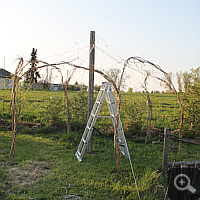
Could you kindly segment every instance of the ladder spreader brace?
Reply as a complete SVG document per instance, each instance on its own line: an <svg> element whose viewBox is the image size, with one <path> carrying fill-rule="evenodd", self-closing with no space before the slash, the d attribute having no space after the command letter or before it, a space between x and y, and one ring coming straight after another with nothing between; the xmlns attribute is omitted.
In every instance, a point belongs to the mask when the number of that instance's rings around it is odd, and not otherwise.
<svg viewBox="0 0 200 200"><path fill-rule="evenodd" d="M107 82L103 82L101 86L100 90L98 94L94 105L89 118L82 137L76 153L75 154L78 159L79 162L82 162L82 159L86 149L87 145L92 133L93 129L94 126L98 117L99 117L111 118L113 125L114 128L115 124L115 120L117 112L117 108L114 96L111 87L111 83ZM118 141L121 152L127 157L129 156L129 153L122 125L121 121L119 116L118 131ZM100 111L104 100L106 98L107 105L110 113L110 116L99 116Z"/></svg>

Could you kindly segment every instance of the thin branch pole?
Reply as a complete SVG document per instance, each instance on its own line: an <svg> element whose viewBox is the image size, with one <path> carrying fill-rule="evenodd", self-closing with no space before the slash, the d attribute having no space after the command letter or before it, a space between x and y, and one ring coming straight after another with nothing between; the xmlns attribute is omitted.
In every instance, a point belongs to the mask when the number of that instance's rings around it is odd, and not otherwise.
<svg viewBox="0 0 200 200"><path fill-rule="evenodd" d="M163 82L171 88L175 94L177 98L181 108L181 120L180 127L179 138L182 138L183 134L182 132L183 130L183 126L184 112L183 105L181 100L171 80L169 85L166 81L161 78L151 75L153 77ZM153 63L149 61L139 57L132 57L128 58L125 62L125 65L128 65L130 60L138 61L144 64L149 64L154 67L161 72L168 78L169 78L168 73L163 70L162 69L160 66ZM181 150L181 140L179 143L179 149L178 154L180 154Z"/></svg>
<svg viewBox="0 0 200 200"><path fill-rule="evenodd" d="M152 116L152 103L150 99L148 90L147 89L147 79L150 74L148 71L144 81L144 87L146 94L148 104L149 108L149 118L146 120L148 120L147 123L147 133L145 141L145 145L147 143L150 137L151 122Z"/></svg>
<svg viewBox="0 0 200 200"><path fill-rule="evenodd" d="M19 84L19 79L18 74L20 69L23 65L23 58L20 58L20 61L16 69L14 78L14 82L12 86L12 95L11 99L12 103L12 135L11 146L9 158L10 162L10 165L13 165L15 156L15 145L17 129L17 116L16 99L16 89L18 82Z"/></svg>
<svg viewBox="0 0 200 200"><path fill-rule="evenodd" d="M168 156L169 142L169 128L165 128L164 131L164 140L163 155L163 164L162 169L163 167L163 172L166 176L167 170Z"/></svg>
<svg viewBox="0 0 200 200"><path fill-rule="evenodd" d="M180 105L181 111L181 121L180 125L179 138L182 138L183 134L182 131L183 133L183 126L184 114L184 110L182 102L178 94L178 93L175 88L173 84L171 82L171 85L164 80L158 77L154 76L151 76L163 82L169 86L167 87L171 87L171 88L175 94L177 98ZM178 152L179 156L181 152L181 146L182 142L180 140L179 142L179 148Z"/></svg>
<svg viewBox="0 0 200 200"><path fill-rule="evenodd" d="M30 63L29 61L26 65L22 65L24 64L23 58L20 58L19 64L18 65L15 71L14 81L12 87L12 94L11 98L12 106L12 134L11 147L9 156L10 164L11 165L15 164L14 163L15 153L15 146L17 130L17 115L16 98L16 88L19 82L19 81L23 76L36 69L39 69L44 67L46 66L36 67L35 67L29 70L24 73L23 72L24 68ZM57 69L58 69L57 67L53 66L54 67ZM63 82L63 78L62 76L62 80ZM61 71L60 72L61 74Z"/></svg>
<svg viewBox="0 0 200 200"><path fill-rule="evenodd" d="M68 95L68 89L69 83L76 69L77 68L74 68L71 74L67 80L65 81L65 85L64 89L65 97L67 101L67 133L70 133L70 113L69 106L70 108L70 103Z"/></svg>

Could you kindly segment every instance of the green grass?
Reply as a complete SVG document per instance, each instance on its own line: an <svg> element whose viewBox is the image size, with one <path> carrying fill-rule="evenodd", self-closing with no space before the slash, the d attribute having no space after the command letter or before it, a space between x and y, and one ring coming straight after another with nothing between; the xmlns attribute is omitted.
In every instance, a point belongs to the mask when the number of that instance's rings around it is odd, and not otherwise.
<svg viewBox="0 0 200 200"><path fill-rule="evenodd" d="M66 123L67 110L66 107L66 102L64 99L64 95L63 91L35 90L19 90L17 95L18 115L20 113L19 117L19 121L30 122L40 122L48 124L50 123L49 118L49 111L52 111L51 114L52 115L54 109L59 115L60 120ZM147 117L148 107L146 104L146 95L143 93L121 93L122 98L121 113L120 113L122 122L125 129L130 131L140 133L141 129L145 127L147 123ZM180 108L175 95L171 94L149 94L152 102L152 108L153 112L151 125L157 128L161 128L168 127L172 130L178 129L180 124ZM87 117L87 92L84 93L80 92L74 92L70 91L69 96L71 107L70 106L71 123L72 129L76 131L84 127ZM10 121L12 115L10 107L11 95L11 90L0 90L0 117ZM106 119L98 119L97 124L97 128L104 129L109 129L112 124L111 120L109 121ZM108 109L105 101L101 110L101 115L109 115ZM53 107L52 100L57 103L57 107ZM96 92L94 95L94 101L97 95ZM4 103L2 102L4 97Z"/></svg>
<svg viewBox="0 0 200 200"><path fill-rule="evenodd" d="M92 155L85 154L83 158L83 162L79 163L75 155L82 133L80 130L84 128L87 121L87 93L77 92L69 92L71 119L71 128L72 132L68 134L62 131L62 127L66 122L66 103L64 99L64 95L62 91L29 90L19 90L17 98L18 108L18 112L20 109L19 121L30 122L41 122L47 125L51 123L55 119L54 124L61 125L58 129L47 126L35 130L25 129L21 129L17 135L15 165L11 167L0 167L0 199L55 199L63 199L66 194L77 195L83 199L138 199L136 189L130 167L129 161L123 157L121 161L121 171L117 173L115 157L113 155L113 142L104 139L96 133L94 133L93 149L99 153ZM150 140L145 146L142 130L146 125L147 121L147 111L146 98L145 94L127 93L122 93L121 119L127 138L128 145L137 181L141 199L158 199L163 197L162 189L157 185L162 185L167 188L166 179L161 175L162 169L163 143L162 138L160 143L153 145ZM153 111L152 125L159 128L169 127L171 131L177 129L180 123L180 112L176 97L172 94L150 94ZM49 171L43 174L39 181L32 184L21 184L16 181L13 184L13 177L12 168L24 169L24 167L35 161L39 161L47 163L51 166ZM177 150L178 143L170 142L169 162L180 161L200 160L199 151L199 146L188 144L182 144L182 151L180 156L177 155L178 149ZM11 138L11 132L7 131L3 125L0 129L0 163L5 164L9 159L9 154ZM11 118L10 100L11 94L11 90L0 90L0 117L10 122ZM107 119L98 119L95 127L99 129L103 132L107 130L112 130L112 122ZM101 110L101 115L109 115L105 101ZM140 136L136 139L133 139L133 135ZM107 133L109 137L113 138L113 135ZM98 93L94 93L94 100ZM153 138L153 140L158 140L158 138Z"/></svg>
<svg viewBox="0 0 200 200"><path fill-rule="evenodd" d="M44 127L35 131L25 130L17 135L15 164L12 167L0 168L0 199L26 199L30 198L51 199L64 199L65 194L75 194L84 199L138 199L134 182L130 167L129 160L123 157L121 161L121 171L117 173L115 159L113 155L113 143L94 133L93 149L99 153L92 155L85 154L83 158L83 162L79 163L75 155L82 133L73 133L67 134L64 132L52 132L48 127ZM150 142L145 145L144 138L139 138L134 140L127 136L128 144L132 162L137 181L141 199L159 199L163 195L157 186L161 184L165 186L166 182L160 174L161 170L163 142L154 145ZM21 185L17 183L11 184L12 177L11 172L11 168L22 167L31 161L45 161L51 166L50 171L41 178L38 182L31 186L27 185ZM179 157L176 150L170 149L169 156L169 161L200 160L200 151L198 146L187 144L182 144L182 152ZM11 137L11 132L0 131L0 162L5 163L8 159Z"/></svg>

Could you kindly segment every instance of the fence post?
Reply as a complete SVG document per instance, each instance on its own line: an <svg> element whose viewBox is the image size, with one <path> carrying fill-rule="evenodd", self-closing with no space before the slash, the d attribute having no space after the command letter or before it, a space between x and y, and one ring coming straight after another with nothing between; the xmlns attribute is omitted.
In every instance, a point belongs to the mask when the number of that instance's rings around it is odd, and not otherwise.
<svg viewBox="0 0 200 200"><path fill-rule="evenodd" d="M5 99L4 101L4 95L3 97L3 110L2 117L4 120L4 103Z"/></svg>
<svg viewBox="0 0 200 200"><path fill-rule="evenodd" d="M169 128L164 128L164 140L163 155L163 172L166 176L167 171L168 157L169 142Z"/></svg>

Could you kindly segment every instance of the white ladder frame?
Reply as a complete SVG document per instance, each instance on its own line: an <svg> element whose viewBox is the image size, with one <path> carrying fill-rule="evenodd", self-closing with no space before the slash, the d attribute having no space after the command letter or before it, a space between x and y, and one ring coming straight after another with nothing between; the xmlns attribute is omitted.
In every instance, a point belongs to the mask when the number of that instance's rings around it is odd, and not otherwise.
<svg viewBox="0 0 200 200"><path fill-rule="evenodd" d="M103 82L99 92L89 118L82 137L76 153L75 154L79 162L82 162L82 159L86 149L87 145L92 133L93 129L94 126L98 117L109 118L111 118L113 125L114 128L115 126L115 120L117 112L117 108L114 96L111 87L111 83L107 82ZM118 141L121 152L127 157L129 157L129 153L122 125L119 115L118 132ZM107 104L110 114L110 116L99 116L100 111L104 100L106 97Z"/></svg>

